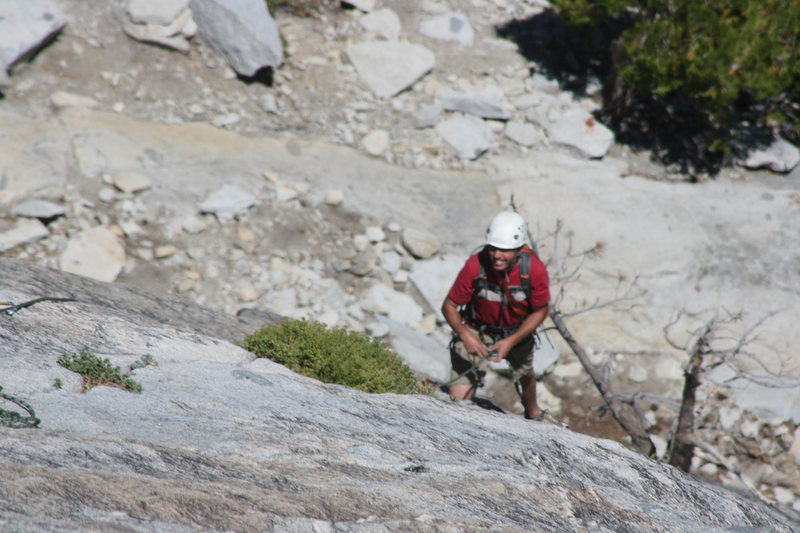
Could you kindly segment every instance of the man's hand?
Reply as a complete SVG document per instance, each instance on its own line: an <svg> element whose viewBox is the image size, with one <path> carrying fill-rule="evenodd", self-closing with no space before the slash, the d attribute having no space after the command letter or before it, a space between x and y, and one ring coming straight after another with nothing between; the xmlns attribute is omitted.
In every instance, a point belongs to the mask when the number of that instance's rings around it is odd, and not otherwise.
<svg viewBox="0 0 800 533"><path fill-rule="evenodd" d="M505 358L514 346L531 336L546 317L548 313L548 306L543 306L536 309L529 315L525 318L517 330L512 334L496 342L490 349L498 353L488 359L493 362L498 362Z"/></svg>
<svg viewBox="0 0 800 533"><path fill-rule="evenodd" d="M498 362L504 359L515 345L510 339L511 338L507 337L498 341L489 348L497 354L488 359L493 362Z"/></svg>
<svg viewBox="0 0 800 533"><path fill-rule="evenodd" d="M483 357L489 353L489 349L483 342L470 332L466 328L460 336L466 350L471 354Z"/></svg>
<svg viewBox="0 0 800 533"><path fill-rule="evenodd" d="M442 306L442 312L446 320L453 330L459 337L468 353L481 357L486 356L490 349L477 337L472 332L471 333L461 321L461 317L454 301L447 296Z"/></svg>

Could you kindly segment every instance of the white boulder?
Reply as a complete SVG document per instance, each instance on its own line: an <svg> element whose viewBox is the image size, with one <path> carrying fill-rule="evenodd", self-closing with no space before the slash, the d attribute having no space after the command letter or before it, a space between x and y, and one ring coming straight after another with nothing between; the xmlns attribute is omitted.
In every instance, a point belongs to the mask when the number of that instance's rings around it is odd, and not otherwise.
<svg viewBox="0 0 800 533"><path fill-rule="evenodd" d="M460 13L446 13L424 20L420 25L420 31L422 34L435 39L451 41L457 41L463 45L467 46L472 45L475 36L474 31L469 21L466 16Z"/></svg>
<svg viewBox="0 0 800 533"><path fill-rule="evenodd" d="M347 56L356 69L360 78L375 95L382 98L393 96L412 85L435 66L435 56L430 50L421 45L399 41L368 41L348 46L346 50Z"/></svg>
<svg viewBox="0 0 800 533"><path fill-rule="evenodd" d="M800 163L800 149L779 136L771 145L765 148L752 151L743 163L745 167L753 169L764 168L768 168L774 172L785 173L789 172Z"/></svg>
<svg viewBox="0 0 800 533"><path fill-rule="evenodd" d="M64 271L100 281L111 282L115 280L122 270L126 261L126 254L116 235L106 227L96 227L81 232L70 239L66 248L59 257L59 268Z"/></svg>

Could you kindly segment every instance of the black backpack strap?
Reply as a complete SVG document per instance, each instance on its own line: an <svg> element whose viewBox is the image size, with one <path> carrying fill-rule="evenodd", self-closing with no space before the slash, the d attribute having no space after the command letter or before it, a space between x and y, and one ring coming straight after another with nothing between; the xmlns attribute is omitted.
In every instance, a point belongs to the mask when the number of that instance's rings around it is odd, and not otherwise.
<svg viewBox="0 0 800 533"><path fill-rule="evenodd" d="M485 247L478 253L479 271L478 275L473 278L473 290L471 300L464 307L462 314L468 324L475 325L476 321L474 315L474 306L479 293L488 286L488 278L484 264L488 259L487 247Z"/></svg>
<svg viewBox="0 0 800 533"><path fill-rule="evenodd" d="M531 254L527 251L522 251L520 258L520 278L522 287L526 297L526 301L530 299L531 290L530 277L530 272Z"/></svg>
<svg viewBox="0 0 800 533"><path fill-rule="evenodd" d="M527 301L530 299L531 290L530 275L531 253L524 250L521 255L520 274L521 285L522 285ZM539 336L539 327L532 335L534 343L534 349L535 349L541 346L541 340Z"/></svg>

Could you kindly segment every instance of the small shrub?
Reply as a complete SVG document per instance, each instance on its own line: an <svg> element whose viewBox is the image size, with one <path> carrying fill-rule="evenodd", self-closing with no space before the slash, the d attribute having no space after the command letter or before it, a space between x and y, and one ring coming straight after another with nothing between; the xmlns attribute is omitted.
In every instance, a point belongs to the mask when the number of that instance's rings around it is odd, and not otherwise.
<svg viewBox="0 0 800 533"><path fill-rule="evenodd" d="M324 325L305 321L286 320L263 328L245 339L243 347L258 356L268 358L297 372L324 382L341 384L369 393L420 393L426 391L416 375L400 358L377 341L361 334L343 329L327 329Z"/></svg>
<svg viewBox="0 0 800 533"><path fill-rule="evenodd" d="M83 391L89 391L93 386L104 385L115 386L136 393L141 393L143 389L141 385L130 377L130 373L122 373L120 367L113 367L109 359L103 359L93 354L87 349L83 349L77 354L65 354L58 358L58 362L61 366L71 371L81 374L83 378Z"/></svg>
<svg viewBox="0 0 800 533"><path fill-rule="evenodd" d="M147 366L159 366L152 354L146 354L141 356L139 360L130 365L129 369L131 372L137 369L146 367Z"/></svg>
<svg viewBox="0 0 800 533"><path fill-rule="evenodd" d="M59 378L55 378L53 384L54 388L58 389L62 389L63 387L63 381Z"/></svg>

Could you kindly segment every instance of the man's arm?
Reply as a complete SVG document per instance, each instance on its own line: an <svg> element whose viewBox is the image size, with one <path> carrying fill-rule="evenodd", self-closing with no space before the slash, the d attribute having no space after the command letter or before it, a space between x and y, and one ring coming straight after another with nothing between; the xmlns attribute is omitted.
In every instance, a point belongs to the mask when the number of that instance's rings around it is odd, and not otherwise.
<svg viewBox="0 0 800 533"><path fill-rule="evenodd" d="M498 356L489 359L493 361L498 361L506 357L511 349L525 339L531 336L548 315L550 308L546 305L535 309L526 317L515 332L507 337L495 343L491 348L498 352Z"/></svg>
<svg viewBox="0 0 800 533"><path fill-rule="evenodd" d="M448 295L442 304L442 312L445 318L455 333L460 338L468 352L482 357L486 355L489 351L488 347L477 337L469 331L462 322L460 313L457 308L457 305Z"/></svg>

